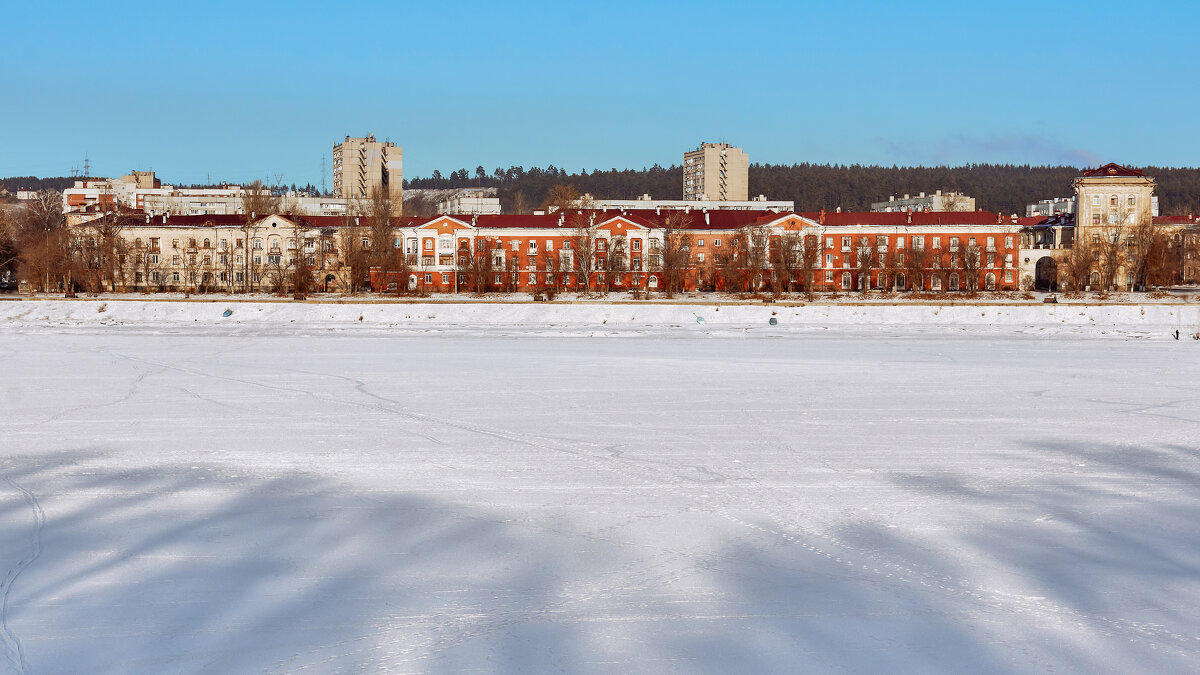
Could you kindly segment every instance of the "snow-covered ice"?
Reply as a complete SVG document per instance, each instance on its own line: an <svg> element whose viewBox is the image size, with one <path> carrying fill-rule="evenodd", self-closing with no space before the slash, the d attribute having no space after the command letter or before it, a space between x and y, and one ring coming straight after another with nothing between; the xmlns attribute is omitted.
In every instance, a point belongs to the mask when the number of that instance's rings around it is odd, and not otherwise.
<svg viewBox="0 0 1200 675"><path fill-rule="evenodd" d="M356 305L26 301L0 304L0 673L642 672L1195 672L1200 667L1200 351L1196 307L871 308L552 305Z"/></svg>

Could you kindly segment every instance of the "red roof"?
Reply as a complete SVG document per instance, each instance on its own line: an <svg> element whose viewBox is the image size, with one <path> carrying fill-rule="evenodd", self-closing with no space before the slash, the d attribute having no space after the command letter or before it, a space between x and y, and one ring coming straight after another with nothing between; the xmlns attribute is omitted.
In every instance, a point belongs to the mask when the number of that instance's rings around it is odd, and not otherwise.
<svg viewBox="0 0 1200 675"><path fill-rule="evenodd" d="M1131 169L1114 163L1110 163L1095 169L1085 170L1082 175L1085 177L1110 176L1139 177L1144 175L1143 171Z"/></svg>

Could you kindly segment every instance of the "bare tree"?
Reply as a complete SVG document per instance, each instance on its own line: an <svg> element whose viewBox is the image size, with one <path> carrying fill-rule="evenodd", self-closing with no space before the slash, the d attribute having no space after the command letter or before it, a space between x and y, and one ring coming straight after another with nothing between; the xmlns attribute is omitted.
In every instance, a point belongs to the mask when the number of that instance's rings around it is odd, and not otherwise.
<svg viewBox="0 0 1200 675"><path fill-rule="evenodd" d="M597 254L597 229L591 217L583 212L575 212L568 216L568 222L573 225L572 233L568 240L572 251L573 267L578 274L577 286L582 287L584 293L591 293L592 275L595 270Z"/></svg>
<svg viewBox="0 0 1200 675"><path fill-rule="evenodd" d="M19 212L10 218L9 235L17 250L17 263L21 276L43 292L49 292L57 288L65 289L70 271L70 237L63 218L61 193L51 190L44 190L37 193L32 200L26 201Z"/></svg>
<svg viewBox="0 0 1200 675"><path fill-rule="evenodd" d="M627 236L618 234L609 237L602 250L604 254L604 263L600 268L598 276L602 292L607 294L614 283L619 283L624 277L630 268Z"/></svg>
<svg viewBox="0 0 1200 675"><path fill-rule="evenodd" d="M795 231L785 231L778 236L771 249L771 263L774 269L776 281L776 292L791 293L797 280L797 275L801 276L800 283L805 284L804 277L811 279L811 271L806 269L804 264L805 238L801 232Z"/></svg>
<svg viewBox="0 0 1200 675"><path fill-rule="evenodd" d="M1082 292L1089 284L1091 275L1096 264L1097 256L1095 245L1090 237L1076 235L1063 265L1059 266L1060 276L1064 276L1072 292Z"/></svg>
<svg viewBox="0 0 1200 675"><path fill-rule="evenodd" d="M754 225L743 228L743 235L732 242L739 244L745 242L745 249L737 252L745 256L745 265L752 283L752 290L760 293L766 280L766 274L770 267L770 231L765 225Z"/></svg>
<svg viewBox="0 0 1200 675"><path fill-rule="evenodd" d="M900 267L904 272L909 290L919 291L923 289L927 268L930 267L929 252L924 246L923 239L919 240L914 237L910 239L910 247L904 254Z"/></svg>
<svg viewBox="0 0 1200 675"><path fill-rule="evenodd" d="M871 289L871 272L879 266L879 253L877 247L873 245L868 236L861 236L855 252L855 269L857 274L858 290L864 295Z"/></svg>
<svg viewBox="0 0 1200 675"><path fill-rule="evenodd" d="M565 184L556 184L551 187L546 197L542 203L542 208L551 213L560 210L566 210L574 208L581 201L582 196L574 186Z"/></svg>
<svg viewBox="0 0 1200 675"><path fill-rule="evenodd" d="M963 284L966 291L973 292L978 291L982 263L982 251L972 237L967 245L962 248L961 255L961 267L963 274Z"/></svg>
<svg viewBox="0 0 1200 675"><path fill-rule="evenodd" d="M809 301L815 299L815 291L817 282L816 275L820 274L822 248L821 244L823 235L820 230L816 234L805 234L802 239L800 274L801 289Z"/></svg>
<svg viewBox="0 0 1200 675"><path fill-rule="evenodd" d="M373 189L370 196L368 226L368 257L371 267L378 270L379 277L383 280L383 289L387 287L388 279L399 273L400 257L395 250L395 225L393 221L394 207L390 192L386 187L377 185ZM403 285L398 283L397 289Z"/></svg>
<svg viewBox="0 0 1200 675"><path fill-rule="evenodd" d="M664 212L657 218L655 223L660 230L661 240L657 244L652 239L647 268L659 273L662 278L662 288L667 298L684 289L690 264L690 247L687 232L690 228L693 215L685 211L669 210Z"/></svg>

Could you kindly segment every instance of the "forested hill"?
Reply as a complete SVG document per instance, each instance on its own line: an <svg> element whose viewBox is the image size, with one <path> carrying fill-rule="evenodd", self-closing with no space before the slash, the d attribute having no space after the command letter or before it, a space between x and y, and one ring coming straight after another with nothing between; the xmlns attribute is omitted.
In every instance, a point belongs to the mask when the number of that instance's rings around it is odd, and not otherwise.
<svg viewBox="0 0 1200 675"><path fill-rule="evenodd" d="M74 181L79 179L72 177L54 177L40 178L32 176L18 176L14 177L0 178L0 187L14 194L20 189L30 189L35 190L50 189L61 191L74 185Z"/></svg>
<svg viewBox="0 0 1200 675"><path fill-rule="evenodd" d="M793 200L798 210L869 210L871 202L937 190L958 191L976 198L978 209L1024 215L1026 205L1044 199L1073 196L1072 180L1082 172L1077 167L979 164L956 167L896 167L801 164L787 165L751 164L749 171L749 197L761 194L772 200ZM445 177L435 170L433 177L404 180L406 187L421 188L498 187L505 210L511 210L522 202L532 208L542 203L552 186L563 183L600 198L631 199L647 193L658 199L682 199L682 170L678 165L667 168L656 166L640 170L615 170L569 173L556 167L495 169L490 175L479 166L473 174L462 168ZM1156 180L1162 214L1200 213L1200 168L1139 167Z"/></svg>

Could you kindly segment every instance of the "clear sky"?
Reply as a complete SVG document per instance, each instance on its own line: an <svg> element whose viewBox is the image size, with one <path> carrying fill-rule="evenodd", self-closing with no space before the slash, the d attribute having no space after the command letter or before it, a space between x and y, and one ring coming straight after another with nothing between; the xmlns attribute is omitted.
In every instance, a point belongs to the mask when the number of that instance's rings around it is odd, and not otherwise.
<svg viewBox="0 0 1200 675"><path fill-rule="evenodd" d="M1151 2L852 2L645 2L556 2L134 3L48 3L4 8L0 58L5 82L0 101L0 175L66 175L89 154L94 175L117 175L133 169L154 170L169 183L282 177L282 182L321 185L321 161L344 136L371 133L403 146L406 178L462 168L555 165L570 171L669 165L703 141L726 141L745 148L753 162L788 163L953 164L995 162L1088 165L1111 161L1135 165L1196 166L1200 160L1200 5L1190 0Z"/></svg>

